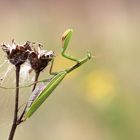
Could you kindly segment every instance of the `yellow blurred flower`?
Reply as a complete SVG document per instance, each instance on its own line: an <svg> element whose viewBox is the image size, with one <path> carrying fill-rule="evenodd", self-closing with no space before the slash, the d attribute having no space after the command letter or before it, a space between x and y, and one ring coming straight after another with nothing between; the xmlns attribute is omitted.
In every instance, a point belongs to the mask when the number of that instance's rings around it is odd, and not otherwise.
<svg viewBox="0 0 140 140"><path fill-rule="evenodd" d="M101 101L105 99L111 99L109 98L114 96L113 92L114 93L115 84L114 81L115 83L114 75L111 73L107 71L99 70L95 70L97 71L94 71L88 75L87 74L86 81L86 86L87 92L87 96L86 96L88 100L92 102L96 101L98 101L96 102Z"/></svg>

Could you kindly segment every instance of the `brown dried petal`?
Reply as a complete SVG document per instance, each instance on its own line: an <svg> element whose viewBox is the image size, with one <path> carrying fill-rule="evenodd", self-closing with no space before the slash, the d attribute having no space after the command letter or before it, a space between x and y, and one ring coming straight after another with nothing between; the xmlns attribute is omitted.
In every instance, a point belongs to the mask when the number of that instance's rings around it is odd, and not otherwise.
<svg viewBox="0 0 140 140"><path fill-rule="evenodd" d="M29 51L31 51L31 47L28 41L27 43L26 41L25 45L16 45L14 41L12 41L12 45L10 46L11 45L7 45L3 44L2 47L2 49L7 53L7 57L12 64L16 66L19 65L23 64L27 59L28 57Z"/></svg>
<svg viewBox="0 0 140 140"><path fill-rule="evenodd" d="M45 55L43 55L39 58L38 59L38 54L35 53L35 52L31 52L33 53L29 54L29 59L32 69L33 69L37 72L38 72L42 71L48 64L50 60L51 62L51 60L46 58Z"/></svg>

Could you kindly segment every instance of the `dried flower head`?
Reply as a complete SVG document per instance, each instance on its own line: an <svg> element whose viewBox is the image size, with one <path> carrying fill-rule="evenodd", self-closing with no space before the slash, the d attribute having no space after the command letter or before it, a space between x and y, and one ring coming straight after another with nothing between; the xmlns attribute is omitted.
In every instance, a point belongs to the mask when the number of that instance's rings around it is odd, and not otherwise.
<svg viewBox="0 0 140 140"><path fill-rule="evenodd" d="M30 42L27 41L24 45L17 45L14 41L13 39L12 41L12 45L7 44L9 45L7 45L3 43L1 46L4 52L6 52L8 60L13 64L13 65L18 66L22 64L27 60L28 56L28 55L31 50Z"/></svg>
<svg viewBox="0 0 140 140"><path fill-rule="evenodd" d="M48 64L54 57L54 52L53 51L41 50L41 47L39 43L37 51L35 48L33 52L32 50L29 55L29 58L28 58L31 65L32 69L34 69L36 73L39 72L41 72Z"/></svg>

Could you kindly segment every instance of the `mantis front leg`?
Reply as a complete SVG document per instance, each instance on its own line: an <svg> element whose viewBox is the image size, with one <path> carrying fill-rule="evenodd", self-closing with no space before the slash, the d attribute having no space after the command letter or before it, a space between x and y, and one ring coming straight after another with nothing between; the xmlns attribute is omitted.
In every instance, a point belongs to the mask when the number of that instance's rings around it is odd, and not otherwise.
<svg viewBox="0 0 140 140"><path fill-rule="evenodd" d="M78 63L79 61L79 59L67 54L66 55L66 50L68 46L70 40L72 36L73 30L72 29L68 29L67 32L66 30L62 36L62 46L61 55L66 58L70 60L74 61Z"/></svg>
<svg viewBox="0 0 140 140"><path fill-rule="evenodd" d="M76 64L68 68L58 72L52 72L53 65L54 63L54 58L51 63L50 72L49 70L50 75L56 75L61 72L64 71L68 73L77 68L90 59L91 59L92 56L91 55L88 51L87 55L82 59L76 58L68 54L66 54L66 50L67 48L72 35L73 31L72 29L68 29L62 36L62 44L61 55L67 59L71 60L75 62L76 62Z"/></svg>
<svg viewBox="0 0 140 140"><path fill-rule="evenodd" d="M68 73L77 68L90 59L91 59L92 56L91 55L88 51L87 54L83 59L76 58L72 56L65 53L68 46L68 44L71 38L73 31L72 29L69 29L63 34L62 39L62 43L63 45L62 46L61 55L66 58L75 62L77 63L71 67L67 69L64 70L68 72L66 73Z"/></svg>

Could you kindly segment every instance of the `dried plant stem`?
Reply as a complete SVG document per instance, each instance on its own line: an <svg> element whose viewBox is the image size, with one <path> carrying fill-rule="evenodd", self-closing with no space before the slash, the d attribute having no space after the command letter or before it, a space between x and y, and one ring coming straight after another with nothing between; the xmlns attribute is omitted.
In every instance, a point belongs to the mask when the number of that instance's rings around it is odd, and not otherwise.
<svg viewBox="0 0 140 140"><path fill-rule="evenodd" d="M15 102L15 106L14 117L12 126L9 136L8 140L13 140L14 135L18 124L17 119L18 121L18 113L19 99L19 87L18 89L19 85L19 80L20 66L16 66L16 89Z"/></svg>
<svg viewBox="0 0 140 140"><path fill-rule="evenodd" d="M22 113L17 121L18 124L22 123L24 121L23 118L24 115L27 107L27 103ZM32 91L34 91L34 90L36 87L40 73L41 72L36 72L35 79Z"/></svg>

